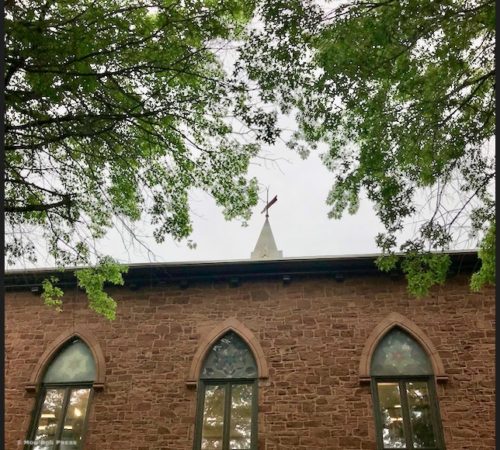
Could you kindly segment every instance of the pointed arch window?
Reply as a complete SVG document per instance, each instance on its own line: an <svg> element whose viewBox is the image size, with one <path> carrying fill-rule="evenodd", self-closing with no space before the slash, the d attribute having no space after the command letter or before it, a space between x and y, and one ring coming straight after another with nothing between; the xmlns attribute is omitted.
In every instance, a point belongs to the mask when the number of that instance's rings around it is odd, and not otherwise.
<svg viewBox="0 0 500 450"><path fill-rule="evenodd" d="M96 365L92 354L89 348L81 339L75 338L65 345L54 358L48 366L43 377L38 404L33 419L30 435L24 450L78 450L82 449L88 409L91 398L93 383L96 377Z"/></svg>
<svg viewBox="0 0 500 450"><path fill-rule="evenodd" d="M433 370L432 365L427 354L417 341L407 333L398 327L393 327L380 341L373 354L371 362L372 391L374 400L377 434L377 445L380 450L393 449L418 450L440 450L444 449L438 406L436 396Z"/></svg>
<svg viewBox="0 0 500 450"><path fill-rule="evenodd" d="M255 359L250 349L241 337L233 331L229 331L214 344L205 359L201 371L199 382L197 415L195 441L195 450L257 450L257 383L258 373Z"/></svg>

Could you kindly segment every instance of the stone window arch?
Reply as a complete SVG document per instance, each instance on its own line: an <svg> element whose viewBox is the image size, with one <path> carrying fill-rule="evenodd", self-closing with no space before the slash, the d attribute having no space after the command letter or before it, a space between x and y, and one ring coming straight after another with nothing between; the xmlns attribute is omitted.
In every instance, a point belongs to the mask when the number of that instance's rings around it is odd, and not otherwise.
<svg viewBox="0 0 500 450"><path fill-rule="evenodd" d="M242 323L235 318L230 318L211 329L208 333L204 335L201 339L191 364L186 384L191 387L196 387L201 373L202 365L206 356L216 342L227 333L231 331L235 332L247 344L255 359L257 367L258 379L267 379L269 376L268 366L261 346L259 342L250 329L249 329Z"/></svg>
<svg viewBox="0 0 500 450"><path fill-rule="evenodd" d="M360 381L370 380L371 385L375 419L378 450L387 450L395 448L410 450L424 448L428 450L444 450L444 443L441 422L435 387L436 375L440 375L442 382L446 379L441 360L431 342L419 328L403 316L393 313L376 327L370 336L365 347L360 365Z"/></svg>
<svg viewBox="0 0 500 450"><path fill-rule="evenodd" d="M359 368L359 377L360 383L369 383L371 380L370 367L374 351L381 340L392 328L397 327L409 334L423 349L429 358L435 378L438 383L447 382L448 376L445 371L442 361L435 347L432 342L424 332L414 323L403 315L393 312L380 322L374 329L368 338L362 351Z"/></svg>
<svg viewBox="0 0 500 450"><path fill-rule="evenodd" d="M37 399L24 449L26 450L42 449L47 450L79 450L83 449L88 414L95 388L100 389L104 386L104 358L101 350L94 338L83 330L73 328L63 333L49 346L40 359L26 388L30 391L37 391Z"/></svg>
<svg viewBox="0 0 500 450"><path fill-rule="evenodd" d="M235 319L229 319L203 337L190 369L189 385L198 387L198 394L194 446L195 450L209 448L227 450L235 448L249 450L257 450L258 384L258 380L269 376L261 347L251 332Z"/></svg>
<svg viewBox="0 0 500 450"><path fill-rule="evenodd" d="M25 386L27 392L34 392L38 390L42 381L44 373L47 367L64 345L72 339L81 339L87 345L91 352L95 362L96 370L95 378L93 385L93 390L100 390L104 388L105 382L105 359L101 348L98 342L89 330L83 327L75 326L60 334L47 348L38 361L33 371L29 381Z"/></svg>

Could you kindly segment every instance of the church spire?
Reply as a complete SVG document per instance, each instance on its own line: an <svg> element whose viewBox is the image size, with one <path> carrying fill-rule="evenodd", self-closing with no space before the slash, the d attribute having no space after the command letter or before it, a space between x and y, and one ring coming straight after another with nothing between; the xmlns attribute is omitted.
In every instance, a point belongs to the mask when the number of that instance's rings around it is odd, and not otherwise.
<svg viewBox="0 0 500 450"><path fill-rule="evenodd" d="M269 221L269 216L268 209L278 200L276 195L270 202L269 200L261 213L266 213L266 218L254 250L251 254L251 259L277 259L283 257L282 251L277 249L277 248Z"/></svg>
<svg viewBox="0 0 500 450"><path fill-rule="evenodd" d="M271 228L268 217L266 217L265 221L254 250L251 254L251 259L277 259L283 257L282 251L277 249L277 248Z"/></svg>

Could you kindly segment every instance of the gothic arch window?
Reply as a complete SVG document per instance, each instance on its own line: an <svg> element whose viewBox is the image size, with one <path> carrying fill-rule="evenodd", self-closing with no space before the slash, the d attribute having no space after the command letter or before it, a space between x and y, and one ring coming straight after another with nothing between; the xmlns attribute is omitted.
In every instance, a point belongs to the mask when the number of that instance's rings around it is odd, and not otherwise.
<svg viewBox="0 0 500 450"><path fill-rule="evenodd" d="M255 358L246 342L234 331L230 330L215 342L207 354L201 367L198 385L198 402L194 450L257 450L257 387L258 371Z"/></svg>
<svg viewBox="0 0 500 450"><path fill-rule="evenodd" d="M89 406L92 395L92 387L96 377L96 365L91 350L80 338L74 337L67 342L54 357L45 369L39 391L39 397L30 432L25 449L30 450L81 450L83 446L84 435Z"/></svg>
<svg viewBox="0 0 500 450"><path fill-rule="evenodd" d="M396 449L414 450L412 449L439 450L444 449L440 419L435 389L435 379L431 362L424 349L411 335L401 328L396 326L389 330L378 343L372 355L370 370L375 411L377 434L377 446L379 450Z"/></svg>

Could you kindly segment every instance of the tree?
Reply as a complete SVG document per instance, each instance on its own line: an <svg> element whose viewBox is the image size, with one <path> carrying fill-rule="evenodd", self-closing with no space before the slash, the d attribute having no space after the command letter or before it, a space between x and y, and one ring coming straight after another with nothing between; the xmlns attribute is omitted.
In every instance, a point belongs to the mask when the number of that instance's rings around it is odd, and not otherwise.
<svg viewBox="0 0 500 450"><path fill-rule="evenodd" d="M472 286L476 289L494 281L495 253L495 204L491 191L495 175L495 159L483 149L494 135L495 109L494 27L495 23L494 1L488 0L405 1L393 0L342 2L326 11L306 0L276 1L263 6L261 12L266 25L252 32L242 53L238 68L247 71L262 89L262 99L279 105L283 112L295 111L299 129L289 140L289 146L305 154L325 142L329 148L323 156L324 164L333 172L334 184L327 200L332 218L340 218L344 212L355 213L362 195L373 202L386 232L377 236L377 243L384 255L377 262L382 270L391 270L399 263L408 278L410 292L424 296L432 285L444 282L451 261L444 252L452 247L460 232L467 231L472 238L482 241L480 256L484 263ZM413 239L398 243L399 233L419 212L424 219ZM428 196L427 211L419 209L416 204L423 193Z"/></svg>
<svg viewBox="0 0 500 450"><path fill-rule="evenodd" d="M257 154L259 142L272 143L276 135L274 116L253 105L250 93L241 80L228 76L217 56L230 41L235 41L252 15L253 2L238 0L107 0L101 3L85 0L17 1L7 3L5 25L7 55L5 71L6 101L5 143L6 182L5 187L5 207L7 228L6 255L9 264L22 257L36 262L37 232L48 245L48 253L59 267L90 265L94 268L76 271L79 284L89 295L90 307L112 320L116 305L103 291L104 282L121 283L124 269L94 247L94 241L103 236L117 219L132 229L134 221L147 214L155 228L154 236L159 243L168 235L180 240L190 235L191 227L188 192L193 187L200 188L212 195L227 217L246 219L257 200L257 181L246 177L249 160ZM61 308L62 292L56 285L57 280L46 280L44 297L47 303ZM238 140L233 123L242 124L248 141Z"/></svg>

